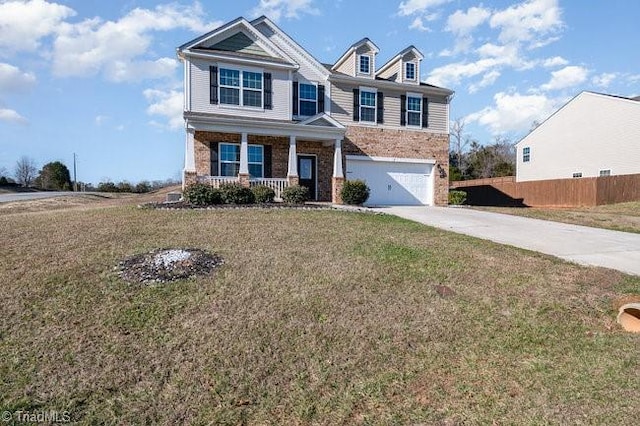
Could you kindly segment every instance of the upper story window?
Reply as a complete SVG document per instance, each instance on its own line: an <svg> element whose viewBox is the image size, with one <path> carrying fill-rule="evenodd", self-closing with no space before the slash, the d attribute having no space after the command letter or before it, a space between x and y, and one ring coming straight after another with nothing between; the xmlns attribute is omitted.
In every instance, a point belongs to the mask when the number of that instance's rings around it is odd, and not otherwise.
<svg viewBox="0 0 640 426"><path fill-rule="evenodd" d="M577 173L573 173L572 177L575 178L582 178L583 176L582 177L582 172L575 172Z"/></svg>
<svg viewBox="0 0 640 426"><path fill-rule="evenodd" d="M360 55L359 58L359 73L368 75L370 74L371 62L371 57L368 55Z"/></svg>
<svg viewBox="0 0 640 426"><path fill-rule="evenodd" d="M407 116L406 118L408 126L422 127L422 98L420 97L408 95L407 98Z"/></svg>
<svg viewBox="0 0 640 426"><path fill-rule="evenodd" d="M239 70L224 68L220 68L219 79L220 95L219 99L221 104L244 106L261 108L263 104L263 77L262 73L243 70Z"/></svg>
<svg viewBox="0 0 640 426"><path fill-rule="evenodd" d="M600 177L611 176L611 170L609 169L599 170L599 175Z"/></svg>
<svg viewBox="0 0 640 426"><path fill-rule="evenodd" d="M219 157L219 168L221 176L237 176L240 168L240 144L220 143L219 148L220 152ZM264 147L261 145L248 145L248 164L250 177L255 178L262 178L264 174Z"/></svg>
<svg viewBox="0 0 640 426"><path fill-rule="evenodd" d="M361 122L367 122L376 123L376 102L377 92L373 90L367 89L360 89L360 112L359 116Z"/></svg>
<svg viewBox="0 0 640 426"><path fill-rule="evenodd" d="M522 161L525 162L529 162L530 160L530 147L524 147L522 153Z"/></svg>
<svg viewBox="0 0 640 426"><path fill-rule="evenodd" d="M415 80L416 78L416 64L412 62L409 62L405 63L405 78L408 80Z"/></svg>
<svg viewBox="0 0 640 426"><path fill-rule="evenodd" d="M298 87L299 89L299 115L304 116L313 116L317 114L318 108L318 93L317 86L313 84L300 83Z"/></svg>

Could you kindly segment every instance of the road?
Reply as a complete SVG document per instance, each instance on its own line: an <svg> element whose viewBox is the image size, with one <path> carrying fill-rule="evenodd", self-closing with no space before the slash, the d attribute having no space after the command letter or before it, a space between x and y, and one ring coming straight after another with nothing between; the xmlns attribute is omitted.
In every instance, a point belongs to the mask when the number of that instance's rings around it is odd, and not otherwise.
<svg viewBox="0 0 640 426"><path fill-rule="evenodd" d="M30 192L14 193L0 194L0 203L4 202L17 201L22 201L40 199L64 196L85 195L89 193L83 192L63 192L47 191L45 192Z"/></svg>
<svg viewBox="0 0 640 426"><path fill-rule="evenodd" d="M392 214L428 225L451 231L543 253L551 255L573 262L584 265L605 267L640 276L640 234L629 233L582 226L522 217L462 208L430 207L408 207L394 206L373 209L388 214Z"/></svg>

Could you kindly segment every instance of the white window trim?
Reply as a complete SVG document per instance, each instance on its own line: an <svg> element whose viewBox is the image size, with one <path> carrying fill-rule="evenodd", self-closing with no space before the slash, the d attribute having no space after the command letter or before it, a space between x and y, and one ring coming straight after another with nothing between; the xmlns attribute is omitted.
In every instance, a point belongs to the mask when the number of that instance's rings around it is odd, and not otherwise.
<svg viewBox="0 0 640 426"><path fill-rule="evenodd" d="M218 97L219 101L218 103L222 108L239 109L237 108L255 110L260 111L264 111L264 69L260 68L241 66L232 64L218 63ZM245 72L258 73L262 75L261 102L261 107L243 105L244 101L243 96L243 92L245 89L243 86L243 73ZM222 86L221 81L221 69L235 70L240 72L239 77L239 87L227 86ZM221 88L228 88L239 89L239 105L231 104L225 104L221 102ZM259 90L247 88L246 90L256 92Z"/></svg>
<svg viewBox="0 0 640 426"><path fill-rule="evenodd" d="M416 93L406 93L406 102L405 107L406 111L405 119L406 127L410 128L419 129L423 128L422 124L423 122L422 117L423 119L423 95ZM409 124L409 97L414 98L420 98L419 106L420 104L420 118L418 126ZM415 113L417 111L410 111Z"/></svg>
<svg viewBox="0 0 640 426"><path fill-rule="evenodd" d="M312 116L317 114L319 97L318 84L317 82L303 81L298 81L298 117L312 117L310 116L302 115L301 112L301 102L303 101L301 97L301 92L300 92L302 83L303 84L310 85L314 85L316 89L316 114L313 114ZM304 101L311 102L310 100L306 100Z"/></svg>
<svg viewBox="0 0 640 426"><path fill-rule="evenodd" d="M531 151L530 147L526 146L528 147L523 147L522 154L522 161L523 163L527 163L531 162ZM525 150L528 149L528 153L526 154L525 154ZM528 158L526 161L525 159L525 155L528 156Z"/></svg>
<svg viewBox="0 0 640 426"><path fill-rule="evenodd" d="M372 125L378 125L377 112L377 89L368 87L359 87L359 94L360 97L359 102L359 122L363 124ZM374 94L374 107L373 105L374 113L374 121L362 121L362 107L363 109L362 100L362 92L369 92ZM370 106L366 106L363 108L373 108Z"/></svg>
<svg viewBox="0 0 640 426"><path fill-rule="evenodd" d="M417 79L418 70L418 66L416 62L414 61L406 61L408 62L404 62L403 73L404 71L404 78L406 81L410 81L415 82ZM413 64L414 68L414 78L409 78L407 72L407 65L409 64Z"/></svg>
<svg viewBox="0 0 640 426"><path fill-rule="evenodd" d="M227 142L218 142L218 175L223 176L221 173L222 167L220 166L224 163L231 163L236 164L237 162L239 168L240 161L223 161L221 158L221 151L222 151L221 147L224 145L233 146L237 146L239 151L241 144L237 143ZM252 162L247 159L248 165L254 164L252 165L260 164L262 167L262 176L254 176L257 178L264 178L264 146L257 144L249 144L248 147L254 146L258 146L262 148L262 162L260 163Z"/></svg>
<svg viewBox="0 0 640 426"><path fill-rule="evenodd" d="M361 55L357 55L357 57L356 70L358 75L366 75L370 77L373 64L373 59L371 54L359 54ZM362 72L361 69L361 58L366 56L369 60L369 72Z"/></svg>

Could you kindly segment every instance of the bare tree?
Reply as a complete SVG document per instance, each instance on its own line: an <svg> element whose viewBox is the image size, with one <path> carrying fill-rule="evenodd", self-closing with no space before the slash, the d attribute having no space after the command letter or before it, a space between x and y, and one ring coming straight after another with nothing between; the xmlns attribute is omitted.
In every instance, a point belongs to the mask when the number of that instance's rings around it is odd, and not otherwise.
<svg viewBox="0 0 640 426"><path fill-rule="evenodd" d="M14 174L17 182L23 186L26 187L30 186L37 173L37 169L35 161L31 158L26 156L22 156L17 162L15 167Z"/></svg>
<svg viewBox="0 0 640 426"><path fill-rule="evenodd" d="M465 129L466 123L464 118L460 117L451 122L450 137L450 149L455 155L457 163L456 165L460 172L464 170L463 162L464 158L463 154L470 141L469 136L465 134Z"/></svg>

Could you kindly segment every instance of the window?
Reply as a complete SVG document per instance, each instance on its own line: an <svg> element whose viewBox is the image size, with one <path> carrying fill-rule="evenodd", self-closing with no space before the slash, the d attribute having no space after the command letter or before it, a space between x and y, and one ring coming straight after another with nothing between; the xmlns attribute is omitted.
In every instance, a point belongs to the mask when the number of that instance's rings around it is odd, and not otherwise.
<svg viewBox="0 0 640 426"><path fill-rule="evenodd" d="M376 92L370 90L360 89L360 122L369 122L376 123Z"/></svg>
<svg viewBox="0 0 640 426"><path fill-rule="evenodd" d="M415 63L409 62L405 64L405 76L407 80L414 80L416 79L416 75L415 70L416 66Z"/></svg>
<svg viewBox="0 0 640 426"><path fill-rule="evenodd" d="M299 115L304 116L311 116L316 115L317 111L317 86L312 84L308 84L300 83L298 87L299 87Z"/></svg>
<svg viewBox="0 0 640 426"><path fill-rule="evenodd" d="M599 172L599 176L602 177L607 176L611 176L611 171L610 169L606 169L604 170L600 170Z"/></svg>
<svg viewBox="0 0 640 426"><path fill-rule="evenodd" d="M530 160L530 147L524 147L522 153L523 154L522 158L523 162L529 162Z"/></svg>
<svg viewBox="0 0 640 426"><path fill-rule="evenodd" d="M407 125L412 126L421 127L422 123L422 98L414 96L407 96Z"/></svg>
<svg viewBox="0 0 640 426"><path fill-rule="evenodd" d="M240 162L240 144L220 143L220 151L219 155L220 167L220 176L237 176L239 172ZM260 178L264 176L264 149L262 145L248 145L248 164L250 177L254 177Z"/></svg>
<svg viewBox="0 0 640 426"><path fill-rule="evenodd" d="M263 89L262 85L263 79L262 73L221 68L219 73L220 97L220 104L255 107L262 108Z"/></svg>
<svg viewBox="0 0 640 426"><path fill-rule="evenodd" d="M370 74L370 63L371 59L370 56L366 55L362 55L360 56L359 67L359 73L366 74Z"/></svg>
<svg viewBox="0 0 640 426"><path fill-rule="evenodd" d="M577 173L573 173L572 177L575 178L581 178L582 176L582 172L575 172Z"/></svg>

